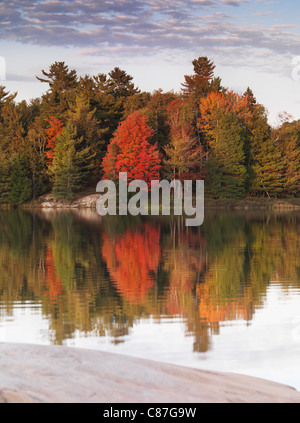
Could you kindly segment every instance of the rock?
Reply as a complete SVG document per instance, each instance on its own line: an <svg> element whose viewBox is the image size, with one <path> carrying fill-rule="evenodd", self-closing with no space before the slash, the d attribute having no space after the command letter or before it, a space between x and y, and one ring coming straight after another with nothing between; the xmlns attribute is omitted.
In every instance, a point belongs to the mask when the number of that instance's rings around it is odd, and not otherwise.
<svg viewBox="0 0 300 423"><path fill-rule="evenodd" d="M208 403L300 403L300 393L294 389L284 385L252 377L235 374L206 371L103 352L58 346L45 346L2 343L0 347L0 402L71 403Z"/></svg>
<svg viewBox="0 0 300 423"><path fill-rule="evenodd" d="M50 201L41 203L40 207L45 208L52 208L54 207L54 203L52 202L48 202Z"/></svg>

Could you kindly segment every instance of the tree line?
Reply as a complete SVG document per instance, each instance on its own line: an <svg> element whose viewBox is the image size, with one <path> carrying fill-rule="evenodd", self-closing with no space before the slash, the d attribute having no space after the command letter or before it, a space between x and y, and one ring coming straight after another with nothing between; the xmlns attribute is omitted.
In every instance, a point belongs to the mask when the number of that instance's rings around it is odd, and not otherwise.
<svg viewBox="0 0 300 423"><path fill-rule="evenodd" d="M0 87L0 202L16 205L38 198L42 194L52 192L56 198L70 200L87 187L92 186L102 178L116 179L119 171L126 171L130 179L141 179L148 181L154 178L175 179L205 179L206 195L215 199L230 198L242 199L246 196L298 197L300 192L300 120L292 121L283 117L281 124L274 129L269 125L266 108L258 102L250 87L242 95L223 86L221 78L215 75L215 64L205 56L193 60L193 74L184 76L181 92L157 90L151 93L142 91L134 84L133 77L117 67L107 74L79 76L63 62L56 62L36 78L48 88L42 97L16 103L17 93L9 93L4 86Z"/></svg>

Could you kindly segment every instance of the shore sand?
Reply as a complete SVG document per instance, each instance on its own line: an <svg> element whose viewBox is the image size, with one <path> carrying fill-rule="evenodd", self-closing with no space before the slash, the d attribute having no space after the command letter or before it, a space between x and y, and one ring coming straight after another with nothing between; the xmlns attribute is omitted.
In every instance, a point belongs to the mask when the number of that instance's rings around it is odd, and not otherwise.
<svg viewBox="0 0 300 423"><path fill-rule="evenodd" d="M59 346L44 346L21 344L0 343L0 402L17 403L160 403L300 403L300 392L290 387L265 380L236 374L207 371L172 365L110 353Z"/></svg>

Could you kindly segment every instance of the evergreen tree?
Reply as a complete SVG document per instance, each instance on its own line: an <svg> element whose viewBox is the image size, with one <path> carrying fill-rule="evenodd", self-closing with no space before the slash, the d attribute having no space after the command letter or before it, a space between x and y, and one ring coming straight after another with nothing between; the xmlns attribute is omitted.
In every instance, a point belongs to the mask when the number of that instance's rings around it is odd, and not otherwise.
<svg viewBox="0 0 300 423"><path fill-rule="evenodd" d="M76 191L85 187L88 181L88 176L94 167L94 154L91 152L89 146L78 150L78 146L82 145L82 139L77 137L76 129L69 124L62 131L61 135L58 136L52 164L49 168L50 173L53 175L53 192L56 198L61 199L70 200L74 198Z"/></svg>
<svg viewBox="0 0 300 423"><path fill-rule="evenodd" d="M238 119L236 115L230 112L225 112L223 109L217 118L219 123L215 133L216 139L215 145L212 153L223 173L222 184L223 198L243 198L246 193L246 173L244 149L244 141L242 135L242 130Z"/></svg>
<svg viewBox="0 0 300 423"><path fill-rule="evenodd" d="M290 122L286 121L278 128L273 129L271 134L273 143L279 148L284 162L284 175L285 179L284 184L285 192L289 195L299 195L300 191L300 121L296 122Z"/></svg>
<svg viewBox="0 0 300 423"><path fill-rule="evenodd" d="M0 204L6 204L8 201L8 197L10 189L10 162L8 156L5 152L1 150L1 145L0 148Z"/></svg>
<svg viewBox="0 0 300 423"><path fill-rule="evenodd" d="M99 127L98 123L95 117L96 108L91 109L89 99L83 94L78 94L75 99L75 103L71 104L67 114L68 123L77 128L77 137L82 139L84 143L83 147L89 147L95 154L99 162L104 148L103 131Z"/></svg>
<svg viewBox="0 0 300 423"><path fill-rule="evenodd" d="M48 72L42 70L43 77L36 77L40 82L49 84L49 90L42 97L42 108L41 112L44 119L48 118L49 115L64 121L65 119L65 114L68 108L68 103L74 98L78 84L77 74L75 70L69 70L68 66L63 62L54 62L49 68Z"/></svg>
<svg viewBox="0 0 300 423"><path fill-rule="evenodd" d="M40 119L36 118L34 122L31 125L26 138L25 142L26 148L28 152L28 160L32 178L32 195L33 199L46 192L49 187L49 182L47 172L46 160L45 151L47 139L45 130Z"/></svg>
<svg viewBox="0 0 300 423"><path fill-rule="evenodd" d="M164 147L169 143L170 137L170 129L168 121L168 114L167 109L169 104L177 98L179 97L170 91L165 93L160 89L156 90L152 93L146 106L143 110L143 114L145 114L148 123L154 131L154 135L150 141L152 144L156 144L160 152L164 154Z"/></svg>
<svg viewBox="0 0 300 423"><path fill-rule="evenodd" d="M200 116L200 111L199 106L202 98L206 96L211 91L219 91L221 83L221 81L214 78L214 72L215 66L213 62L206 57L199 57L198 59L194 59L192 63L194 70L194 74L184 76L185 81L182 85L182 90L184 98L190 110L191 116L191 121L194 126L199 142L201 142L202 135L198 123Z"/></svg>
<svg viewBox="0 0 300 423"><path fill-rule="evenodd" d="M10 187L8 195L8 202L13 205L18 205L30 200L32 197L32 182L30 176L30 171L24 154L23 158L20 154L16 154L11 158L10 175Z"/></svg>
<svg viewBox="0 0 300 423"><path fill-rule="evenodd" d="M253 167L254 175L251 189L253 193L266 195L269 197L273 196L276 197L283 191L284 185L284 163L279 149L274 145L270 139L267 140L256 147L255 161Z"/></svg>

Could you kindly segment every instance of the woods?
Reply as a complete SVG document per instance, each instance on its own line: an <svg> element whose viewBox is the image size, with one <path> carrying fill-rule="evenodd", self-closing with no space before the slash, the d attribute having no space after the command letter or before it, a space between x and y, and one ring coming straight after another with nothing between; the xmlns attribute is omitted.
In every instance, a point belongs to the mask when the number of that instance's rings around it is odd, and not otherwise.
<svg viewBox="0 0 300 423"><path fill-rule="evenodd" d="M243 93L238 93L222 85L221 77L215 75L215 64L205 56L192 61L193 74L183 76L181 92L164 92L160 88L152 93L142 91L133 83L133 77L117 67L107 74L78 76L76 70L70 68L63 62L55 62L37 78L47 88L42 97L17 103L16 99L17 93L10 93L1 85L0 90L0 203L16 205L32 200L45 193L51 192L59 199L70 200L88 186L94 186L102 178L115 179L119 172L128 171L128 181L139 178L148 182L152 179L204 179L206 196L217 199L229 198L241 199L247 196L282 197L298 197L300 193L300 120L293 121L286 113L276 128L269 126L266 108L258 102L250 87Z"/></svg>

